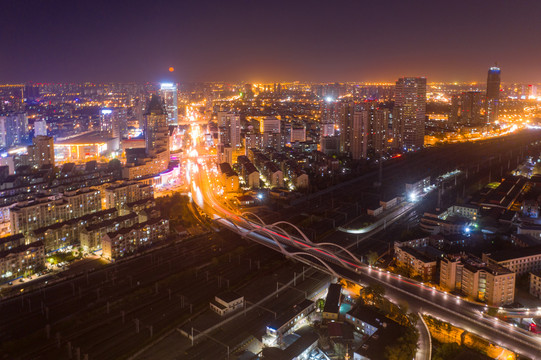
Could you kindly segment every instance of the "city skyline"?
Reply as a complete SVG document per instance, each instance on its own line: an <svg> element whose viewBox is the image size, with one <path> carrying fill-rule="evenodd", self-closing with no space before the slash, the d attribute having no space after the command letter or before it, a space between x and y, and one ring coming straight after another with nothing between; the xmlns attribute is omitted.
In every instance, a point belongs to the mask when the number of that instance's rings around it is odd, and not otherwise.
<svg viewBox="0 0 541 360"><path fill-rule="evenodd" d="M5 0L2 4L0 74L0 350L1 359L114 360L120 359L203 360L235 359L380 360L539 359L541 346L541 76L536 34L541 33L540 0L517 3L501 0L432 2L389 0L380 3L357 0L268 1L230 0L81 1Z"/></svg>
<svg viewBox="0 0 541 360"><path fill-rule="evenodd" d="M446 5L417 3L405 5L396 0L383 4L342 1L331 5L321 1L288 3L280 2L264 5L241 1L228 2L226 7L215 1L197 2L158 2L151 4L139 1L131 2L129 9L117 4L94 2L89 4L60 1L52 3L30 1L4 3L6 21L0 25L0 33L6 34L3 49L8 56L0 58L0 78L5 82L90 82L193 81L257 82L301 81L326 82L340 81L393 82L403 76L423 76L432 81L461 82L483 82L486 68L497 63L504 71L503 82L541 82L541 73L534 62L541 52L531 45L541 29L534 16L541 8L539 2L527 1L520 7L502 1L492 2L490 6L457 1ZM170 74L169 67L176 70Z"/></svg>

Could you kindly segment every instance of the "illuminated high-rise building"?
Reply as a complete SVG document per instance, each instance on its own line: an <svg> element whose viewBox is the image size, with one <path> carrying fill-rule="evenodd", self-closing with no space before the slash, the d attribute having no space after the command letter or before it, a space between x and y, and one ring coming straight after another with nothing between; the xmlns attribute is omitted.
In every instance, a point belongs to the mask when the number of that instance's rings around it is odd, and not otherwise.
<svg viewBox="0 0 541 360"><path fill-rule="evenodd" d="M24 143L28 136L28 120L26 114L21 112L22 113L12 113L5 116L0 116L0 147L8 148L16 145L20 145Z"/></svg>
<svg viewBox="0 0 541 360"><path fill-rule="evenodd" d="M260 132L262 133L269 132L276 133L280 133L281 131L281 122L278 118L271 116L266 116L261 120L260 125Z"/></svg>
<svg viewBox="0 0 541 360"><path fill-rule="evenodd" d="M356 108L354 102L345 102L340 104L340 114L338 123L340 140L340 153L351 153L351 143L353 123L353 116Z"/></svg>
<svg viewBox="0 0 541 360"><path fill-rule="evenodd" d="M54 167L55 163L54 152L54 142L52 137L38 135L33 138L33 145L28 147L28 152L34 164L39 168L48 165Z"/></svg>
<svg viewBox="0 0 541 360"><path fill-rule="evenodd" d="M41 120L36 120L34 123L34 136L47 136L47 124L45 119L39 119Z"/></svg>
<svg viewBox="0 0 541 360"><path fill-rule="evenodd" d="M488 72L487 83L486 106L486 123L492 123L498 120L499 108L499 99L500 89L501 75L501 71L499 67L491 67Z"/></svg>
<svg viewBox="0 0 541 360"><path fill-rule="evenodd" d="M151 157L164 151L169 151L169 131L166 116L166 111L162 102L159 96L153 95L146 108L146 111L144 116L145 124L145 141L147 153Z"/></svg>
<svg viewBox="0 0 541 360"><path fill-rule="evenodd" d="M353 111L353 119L351 129L350 151L352 159L355 160L366 159L368 151L368 144L369 122L369 111Z"/></svg>
<svg viewBox="0 0 541 360"><path fill-rule="evenodd" d="M124 108L115 108L111 109L102 109L100 115L100 130L105 133L109 136L113 138L120 138L124 135L127 130L127 110Z"/></svg>
<svg viewBox="0 0 541 360"><path fill-rule="evenodd" d="M483 124L481 115L482 103L482 93L477 91L469 91L461 94L452 96L450 119L454 124L466 126L478 126Z"/></svg>
<svg viewBox="0 0 541 360"><path fill-rule="evenodd" d="M234 113L224 112L220 111L222 112L218 112L218 122L220 138L220 142L225 145L230 144L234 150L241 145L241 130L240 115Z"/></svg>
<svg viewBox="0 0 541 360"><path fill-rule="evenodd" d="M395 120L398 124L398 143L400 147L406 150L417 150L423 147L424 142L426 104L426 78L422 77L404 77L396 80L395 93Z"/></svg>
<svg viewBox="0 0 541 360"><path fill-rule="evenodd" d="M162 83L160 89L161 96L164 100L166 110L167 114L167 125L178 125L178 92L177 85L173 83Z"/></svg>

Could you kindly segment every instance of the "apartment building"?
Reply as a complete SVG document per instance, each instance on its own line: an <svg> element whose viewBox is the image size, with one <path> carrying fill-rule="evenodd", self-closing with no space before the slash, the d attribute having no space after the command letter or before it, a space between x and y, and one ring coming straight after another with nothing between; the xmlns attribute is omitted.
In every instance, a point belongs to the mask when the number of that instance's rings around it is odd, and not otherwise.
<svg viewBox="0 0 541 360"><path fill-rule="evenodd" d="M465 295L475 300L483 301L492 306L500 306L510 304L514 302L515 285L516 275L509 270L497 264L484 262L484 261L471 255L448 255L441 260L440 265L440 286L449 291L459 290Z"/></svg>
<svg viewBox="0 0 541 360"><path fill-rule="evenodd" d="M45 262L45 255L44 244L40 241L27 244L22 244L8 249L0 250L0 279L12 279L21 276L31 275L44 266Z"/></svg>
<svg viewBox="0 0 541 360"><path fill-rule="evenodd" d="M495 264L502 266L519 275L526 274L530 272L536 272L541 271L541 246L533 246L533 247L513 249L511 250L499 251L494 253L482 254L483 261Z"/></svg>
<svg viewBox="0 0 541 360"><path fill-rule="evenodd" d="M113 207L120 209L126 204L153 197L154 195L152 186L133 181L121 181L105 187L104 192L104 207L108 209Z"/></svg>
<svg viewBox="0 0 541 360"><path fill-rule="evenodd" d="M136 224L132 227L124 228L112 233L108 233L102 237L102 256L107 259L112 261L136 252L140 248L153 244L166 239L169 234L169 220L154 218L146 222Z"/></svg>

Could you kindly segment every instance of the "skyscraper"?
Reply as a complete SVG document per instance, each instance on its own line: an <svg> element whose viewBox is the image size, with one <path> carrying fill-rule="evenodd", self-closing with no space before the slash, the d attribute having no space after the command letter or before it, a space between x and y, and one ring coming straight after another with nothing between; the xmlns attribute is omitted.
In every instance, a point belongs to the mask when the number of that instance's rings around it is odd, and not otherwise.
<svg viewBox="0 0 541 360"><path fill-rule="evenodd" d="M353 119L351 129L351 142L350 140L351 147L350 151L352 159L355 160L366 159L368 150L369 117L369 112L364 110L360 111L354 111L353 115Z"/></svg>
<svg viewBox="0 0 541 360"><path fill-rule="evenodd" d="M353 116L356 108L354 102L345 102L340 104L340 114L338 124L339 128L340 140L340 153L351 153L351 137L353 125Z"/></svg>
<svg viewBox="0 0 541 360"><path fill-rule="evenodd" d="M145 141L147 154L152 157L159 153L169 150L169 131L164 106L159 96L153 95L146 108L146 111L144 116L145 128Z"/></svg>
<svg viewBox="0 0 541 360"><path fill-rule="evenodd" d="M500 91L501 71L499 67L491 67L488 72L487 80L486 117L486 123L492 123L498 120L499 108L499 95Z"/></svg>
<svg viewBox="0 0 541 360"><path fill-rule="evenodd" d="M100 115L100 130L105 133L109 136L113 138L121 138L127 130L127 110L124 108L115 108L113 109L102 109Z"/></svg>
<svg viewBox="0 0 541 360"><path fill-rule="evenodd" d="M160 89L161 96L163 97L167 114L167 125L178 125L178 97L177 99L178 94L177 85L173 83L162 83Z"/></svg>
<svg viewBox="0 0 541 360"><path fill-rule="evenodd" d="M230 144L234 150L241 145L241 132L240 115L233 113L220 111L218 114L218 122L220 138L220 142L225 145Z"/></svg>
<svg viewBox="0 0 541 360"><path fill-rule="evenodd" d="M0 147L8 148L13 146L22 144L27 139L28 133L28 121L27 117L25 113L12 113L5 116L0 116Z"/></svg>
<svg viewBox="0 0 541 360"><path fill-rule="evenodd" d="M425 118L426 108L426 78L422 77L404 77L396 80L395 95L395 119L398 123L398 142L400 147L406 150L417 150L423 147L424 143Z"/></svg>
<svg viewBox="0 0 541 360"><path fill-rule="evenodd" d="M450 118L452 122L458 125L469 126L479 126L483 124L481 116L482 102L482 96L481 92L475 91L468 91L458 95L453 95L451 103L451 111Z"/></svg>

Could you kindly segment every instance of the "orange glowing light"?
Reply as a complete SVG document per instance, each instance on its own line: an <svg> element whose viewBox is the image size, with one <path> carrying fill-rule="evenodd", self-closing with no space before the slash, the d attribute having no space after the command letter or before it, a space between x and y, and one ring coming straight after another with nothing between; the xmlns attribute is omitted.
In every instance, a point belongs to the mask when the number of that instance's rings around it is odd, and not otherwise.
<svg viewBox="0 0 541 360"><path fill-rule="evenodd" d="M174 71L174 67L169 67L169 72L173 72Z"/></svg>

